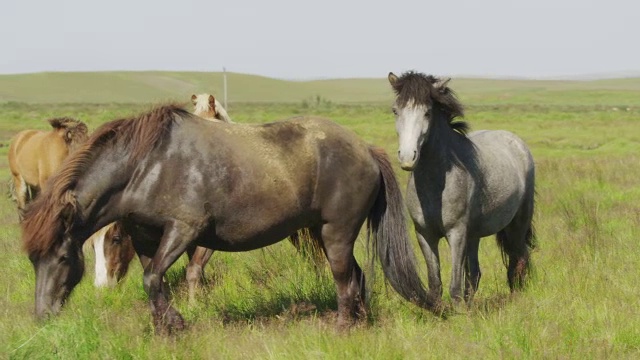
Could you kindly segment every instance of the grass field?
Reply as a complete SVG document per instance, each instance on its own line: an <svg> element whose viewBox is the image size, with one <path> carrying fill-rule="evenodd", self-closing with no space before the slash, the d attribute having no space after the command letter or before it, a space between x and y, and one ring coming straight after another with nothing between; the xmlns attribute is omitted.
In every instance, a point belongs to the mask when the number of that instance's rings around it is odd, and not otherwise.
<svg viewBox="0 0 640 360"><path fill-rule="evenodd" d="M171 100L186 101L194 93L208 92L223 97L223 74L218 72L149 72L101 72L47 73L0 75L0 102L24 102L33 104L88 103L129 103L154 102ZM461 95L464 103L536 105L540 103L559 105L581 105L627 106L640 104L637 94L640 90L640 78L614 79L591 81L539 81L454 78L451 84ZM336 103L356 103L389 102L393 99L384 72L378 79L345 79L302 81L287 81L246 74L228 73L228 97L231 102L288 103L300 103L305 100L312 101L318 97Z"/></svg>
<svg viewBox="0 0 640 360"><path fill-rule="evenodd" d="M536 272L526 292L509 295L505 271L494 238L481 241L480 262L484 274L474 302L469 309L442 320L403 301L390 289L384 286L379 269L370 304L370 319L347 334L334 331L335 289L328 270L318 273L285 242L264 249L240 254L216 253L206 271L208 283L194 306L188 304L184 279L184 257L167 274L175 304L189 322L189 330L172 338L155 337L142 284L140 264L134 262L126 280L114 289L98 290L92 287L92 273L88 271L60 316L42 324L33 320L34 271L22 251L15 207L6 196L0 197L0 309L0 357L17 359L76 358L168 359L179 358L334 359L582 358L640 358L640 319L637 315L640 256L640 81L634 79L591 82L515 82L463 80L452 84L467 104L467 119L474 129L507 129L521 136L531 147L537 166L537 205L535 219L539 247L532 254ZM272 93L272 98L249 95L231 104L229 112L236 122L265 122L298 114L315 114L329 117L395 155L397 141L389 109L391 93L383 80L361 80L368 85L347 85L340 99L322 91L342 86L343 80L318 82L306 92L289 97ZM166 93L160 90L125 99L132 92L149 90L131 79L105 76L105 81L128 81L134 85L118 94L77 90L75 94L60 92L52 85L30 101L16 90L14 99L7 95L7 76L0 76L0 100L14 100L0 105L0 179L9 179L6 156L10 137L22 128L47 128L45 117L69 115L87 121L91 130L106 121L150 108L146 102L159 98L177 98L179 93L189 96L196 86ZM443 275L447 289L450 262L445 241L441 243ZM57 74L35 74L33 82L57 84L51 79L36 79ZM363 239L359 240L357 258L365 264ZM168 79L190 78L188 73L170 73ZM400 181L406 183L407 173L401 171L393 158ZM296 92L288 82L280 89L288 95ZM355 92L366 87L380 98ZM170 83L153 83L158 90ZM94 263L88 255L88 270Z"/></svg>

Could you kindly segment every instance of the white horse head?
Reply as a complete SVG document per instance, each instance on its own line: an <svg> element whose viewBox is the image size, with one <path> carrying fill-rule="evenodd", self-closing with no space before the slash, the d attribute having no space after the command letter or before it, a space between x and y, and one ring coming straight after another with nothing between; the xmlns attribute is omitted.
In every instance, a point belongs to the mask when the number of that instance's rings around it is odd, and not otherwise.
<svg viewBox="0 0 640 360"><path fill-rule="evenodd" d="M192 95L191 100L194 106L194 114L208 120L215 121L220 121L229 123L233 123L230 117L224 108L213 95L205 93L204 94Z"/></svg>

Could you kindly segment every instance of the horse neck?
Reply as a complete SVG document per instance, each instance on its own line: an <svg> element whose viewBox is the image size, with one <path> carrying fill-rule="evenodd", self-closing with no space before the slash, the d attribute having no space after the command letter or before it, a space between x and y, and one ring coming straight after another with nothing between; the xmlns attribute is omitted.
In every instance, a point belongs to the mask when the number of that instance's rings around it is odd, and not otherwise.
<svg viewBox="0 0 640 360"><path fill-rule="evenodd" d="M133 172L133 167L129 162L128 157L124 152L121 147L113 147L108 153L103 150L97 155L78 181L74 191L76 196L79 214L82 219L84 224L91 224L91 229L86 229L93 233L117 218L113 211L109 211L113 206L114 199L118 198L118 194L122 191L131 177Z"/></svg>
<svg viewBox="0 0 640 360"><path fill-rule="evenodd" d="M432 124L427 137L424 142L420 151L420 155L417 168L426 168L433 172L435 168L445 171L456 165L463 166L465 159L469 158L470 153L473 152L473 146L467 137L453 130L445 117L446 115L436 111L432 120Z"/></svg>

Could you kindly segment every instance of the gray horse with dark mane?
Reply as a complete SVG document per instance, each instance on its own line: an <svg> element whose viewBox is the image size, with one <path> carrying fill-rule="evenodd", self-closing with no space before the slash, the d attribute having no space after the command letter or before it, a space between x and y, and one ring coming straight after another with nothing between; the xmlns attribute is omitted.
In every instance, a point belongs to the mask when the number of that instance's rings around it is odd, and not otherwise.
<svg viewBox="0 0 640 360"><path fill-rule="evenodd" d="M427 263L430 295L437 298L442 296L438 246L439 241L443 236L449 241L452 259L450 294L455 301L471 299L479 284L481 274L478 259L479 239L496 233L501 248L511 291L524 286L530 264L529 254L534 245L532 219L534 208L534 161L525 143L518 136L506 131L477 131L467 135L468 124L456 119L464 115L462 106L444 80L414 72L408 72L399 77L390 72L388 79L397 97L393 107L399 139L398 157L404 170L412 171L407 188L406 201L415 226L417 238ZM464 281L465 285L464 296L462 286Z"/></svg>

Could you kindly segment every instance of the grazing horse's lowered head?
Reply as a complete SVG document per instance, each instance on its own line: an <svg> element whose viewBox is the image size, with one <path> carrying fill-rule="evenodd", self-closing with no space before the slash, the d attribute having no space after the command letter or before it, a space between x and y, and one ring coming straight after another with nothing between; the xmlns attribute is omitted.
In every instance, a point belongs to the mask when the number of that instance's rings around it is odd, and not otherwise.
<svg viewBox="0 0 640 360"><path fill-rule="evenodd" d="M457 117L464 117L463 107L457 100L453 91L447 86L450 79L440 79L430 75L426 76L418 73L408 72L400 78L389 72L388 79L397 96L393 108L393 112L396 117L396 130L399 136L399 143L398 156L403 170L413 170L419 159L420 150L432 127L446 125L463 134L467 132L468 126L466 122L454 121Z"/></svg>
<svg viewBox="0 0 640 360"><path fill-rule="evenodd" d="M194 106L194 114L205 119L213 121L220 121L228 123L233 123L230 117L224 108L217 100L213 95L204 93L199 95L193 94L191 98L192 103Z"/></svg>

